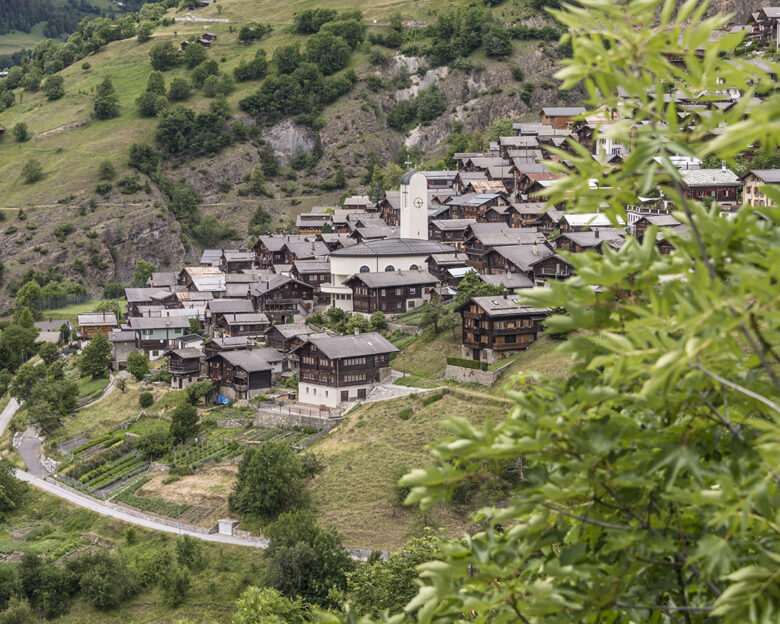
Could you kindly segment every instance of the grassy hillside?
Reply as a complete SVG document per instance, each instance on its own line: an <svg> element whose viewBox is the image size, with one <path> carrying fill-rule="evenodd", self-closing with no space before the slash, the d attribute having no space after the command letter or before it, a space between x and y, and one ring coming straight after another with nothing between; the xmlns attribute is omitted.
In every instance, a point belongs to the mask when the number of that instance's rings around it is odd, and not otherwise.
<svg viewBox="0 0 780 624"><path fill-rule="evenodd" d="M401 505L394 488L397 479L407 470L429 464L428 445L447 436L448 432L442 424L446 417L461 416L479 424L489 418L502 419L511 403L485 393L471 393L455 390L426 407L419 396L391 401L365 404L351 414L329 435L311 448L325 465L325 471L316 477L311 487L311 496L321 522L343 533L346 545L389 550L396 549L425 526L442 527L452 534L459 534L466 526L466 511L451 507L438 506L426 513ZM399 415L409 407L415 413L406 421Z"/></svg>

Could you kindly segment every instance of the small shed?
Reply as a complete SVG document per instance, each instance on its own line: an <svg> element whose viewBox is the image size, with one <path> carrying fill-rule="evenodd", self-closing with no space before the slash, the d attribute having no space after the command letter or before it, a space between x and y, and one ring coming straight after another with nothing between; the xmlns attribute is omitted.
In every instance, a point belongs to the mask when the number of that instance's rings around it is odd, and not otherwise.
<svg viewBox="0 0 780 624"><path fill-rule="evenodd" d="M233 535L234 529L238 526L240 521L236 519L226 518L228 519L218 519L218 533L224 535Z"/></svg>

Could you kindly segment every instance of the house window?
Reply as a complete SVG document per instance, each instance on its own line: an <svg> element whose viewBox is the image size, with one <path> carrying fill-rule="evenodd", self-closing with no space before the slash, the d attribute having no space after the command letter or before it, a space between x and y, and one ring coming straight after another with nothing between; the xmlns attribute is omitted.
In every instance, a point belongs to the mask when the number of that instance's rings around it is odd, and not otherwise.
<svg viewBox="0 0 780 624"><path fill-rule="evenodd" d="M395 267L394 269L393 265L387 265L384 270L387 272L390 272L395 271Z"/></svg>
<svg viewBox="0 0 780 624"><path fill-rule="evenodd" d="M364 265L360 267L359 272L362 273L366 273L370 272L370 270L368 266Z"/></svg>
<svg viewBox="0 0 780 624"><path fill-rule="evenodd" d="M413 263L410 267L410 270L419 270L419 269L418 265L414 264Z"/></svg>
<svg viewBox="0 0 780 624"><path fill-rule="evenodd" d="M409 291L409 295L415 295L416 293L416 288L412 287L410 287L408 293Z"/></svg>

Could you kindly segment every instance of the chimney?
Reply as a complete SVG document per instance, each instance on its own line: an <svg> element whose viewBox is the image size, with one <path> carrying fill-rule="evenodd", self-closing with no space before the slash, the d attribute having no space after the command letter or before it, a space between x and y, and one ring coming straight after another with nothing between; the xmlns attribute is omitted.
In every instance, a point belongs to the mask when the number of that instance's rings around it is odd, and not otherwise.
<svg viewBox="0 0 780 624"><path fill-rule="evenodd" d="M600 231L601 230L597 229L595 231L595 238L598 239L600 238Z"/></svg>
<svg viewBox="0 0 780 624"><path fill-rule="evenodd" d="M538 256L538 248L536 243L534 243L532 250L532 252L534 256Z"/></svg>
<svg viewBox="0 0 780 624"><path fill-rule="evenodd" d="M722 171L724 171L724 173L727 169L727 165L725 161L722 161Z"/></svg>
<svg viewBox="0 0 780 624"><path fill-rule="evenodd" d="M506 300L508 297L508 289L504 288L503 294L503 298Z"/></svg>

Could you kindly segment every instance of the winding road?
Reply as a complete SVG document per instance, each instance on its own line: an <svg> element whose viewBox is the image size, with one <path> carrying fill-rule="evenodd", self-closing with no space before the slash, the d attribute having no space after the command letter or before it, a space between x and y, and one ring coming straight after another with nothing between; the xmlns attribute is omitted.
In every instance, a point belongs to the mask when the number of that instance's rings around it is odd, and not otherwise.
<svg viewBox="0 0 780 624"><path fill-rule="evenodd" d="M145 528L175 534L187 535L204 541L255 548L267 548L268 539L257 537L244 537L215 533L208 533L199 527L165 520L145 513L94 498L49 478L38 476L27 471L15 469L16 478L50 494L81 507L124 522ZM12 417L22 405L13 397L0 414L0 436L4 433ZM39 468L43 470L34 444L25 445L26 460L20 446L20 452L27 466L31 467L37 473ZM348 550L353 559L365 561L372 551L352 548ZM30 451L35 456L29 456Z"/></svg>

